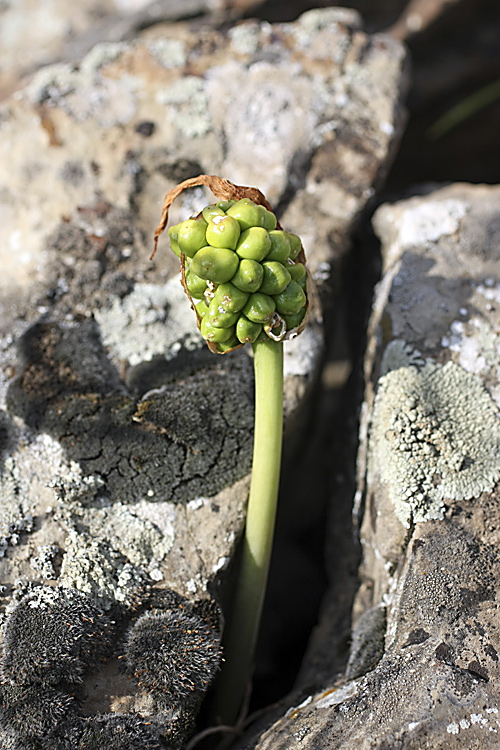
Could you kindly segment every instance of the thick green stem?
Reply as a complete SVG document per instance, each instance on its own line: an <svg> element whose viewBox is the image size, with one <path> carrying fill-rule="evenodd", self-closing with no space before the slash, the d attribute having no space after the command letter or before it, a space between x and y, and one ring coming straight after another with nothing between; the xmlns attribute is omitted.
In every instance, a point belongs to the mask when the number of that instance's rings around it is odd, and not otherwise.
<svg viewBox="0 0 500 750"><path fill-rule="evenodd" d="M252 475L240 572L232 616L228 624L228 635L225 647L225 661L220 678L216 709L217 719L224 724L235 724L249 683L265 593L272 547L280 474L283 421L283 343L270 340L254 343L255 397L255 424Z"/></svg>

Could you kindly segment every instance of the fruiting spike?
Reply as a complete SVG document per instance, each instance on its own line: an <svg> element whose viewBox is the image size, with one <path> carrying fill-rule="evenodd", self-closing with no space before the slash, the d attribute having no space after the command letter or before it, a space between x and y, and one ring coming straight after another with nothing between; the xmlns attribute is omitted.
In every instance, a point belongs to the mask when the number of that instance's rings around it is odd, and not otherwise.
<svg viewBox="0 0 500 750"><path fill-rule="evenodd" d="M198 216L192 217L168 229L172 251L181 259L181 279L197 315L198 328L212 351L221 354L256 340L259 335L278 341L301 332L307 321L307 278L304 265L305 259L299 237L283 230L262 193L256 189L237 186L216 176L202 175L182 183L166 195L160 224L155 232L155 252L158 239L166 227L170 205L184 190L197 185L207 185L219 200L216 204L207 205ZM223 309L224 316L212 306L209 315L192 300L206 300L208 305L215 297ZM300 321L296 328L291 327L293 321ZM256 333L259 326L264 329Z"/></svg>

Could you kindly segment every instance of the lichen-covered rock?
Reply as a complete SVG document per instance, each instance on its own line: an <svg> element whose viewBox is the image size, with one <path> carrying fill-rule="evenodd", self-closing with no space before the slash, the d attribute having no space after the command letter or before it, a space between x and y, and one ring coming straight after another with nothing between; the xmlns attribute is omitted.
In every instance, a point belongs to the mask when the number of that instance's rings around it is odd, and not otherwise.
<svg viewBox="0 0 500 750"><path fill-rule="evenodd" d="M372 485L377 481L387 484L396 515L407 528L420 521L443 517L446 505L456 501L473 499L485 491L491 491L500 477L500 424L498 409L478 378L453 362L442 365L429 361L419 367L400 357L378 381L377 396L371 418L371 426L368 483ZM389 343L383 361L386 368L393 343L399 348L399 341Z"/></svg>
<svg viewBox="0 0 500 750"><path fill-rule="evenodd" d="M185 301L168 252L148 263L151 234L158 220L158 204L167 187L193 173L216 171L262 188L302 235L318 282L325 279L326 267L346 249L353 218L365 204L377 175L384 169L401 122L403 50L389 40L367 38L359 29L359 18L351 11L330 10L306 14L296 23L275 27L250 23L232 28L225 36L206 28L195 37L182 26L166 38L151 29L141 42L97 47L78 66L45 67L2 111L1 208L2 375L0 381L3 456L2 545L14 544L26 530L34 550L52 548L55 575L108 603L125 600L151 576L193 593L226 564L242 523L250 440L251 385L248 360L237 356L214 362L204 350ZM321 350L321 332L313 325L285 350L287 412L293 412L315 370ZM34 573L29 558L16 554L0 563L5 584ZM341 150L351 167L349 180L339 181L336 159ZM185 213L206 200L198 189L177 209ZM325 194L337 190L336 201L309 201L319 181ZM246 95L237 108L229 95L235 86ZM365 154L355 173L348 153ZM194 547L178 542L188 530L196 541ZM322 164L322 175L308 169L311 158ZM189 404L183 410L166 407L167 400ZM136 528L136 541L127 542L126 528ZM239 487L228 504L227 486ZM265 171L259 165L259 152L265 153ZM229 405L233 382L239 393ZM44 521L33 529L33 513ZM226 390L220 403L218 384ZM177 511L171 501L186 503Z"/></svg>
<svg viewBox="0 0 500 750"><path fill-rule="evenodd" d="M382 437L378 416L382 414L386 382L403 379L408 374L423 383L430 372L437 389L430 400L421 391L417 407L428 411L423 430L428 430L429 419L435 420L432 435L436 459L446 458L446 467L437 472L423 494L417 489L408 496L414 508L423 500L416 518L406 515L411 524L454 513L453 504L475 499L492 490L498 478L500 459L496 445L499 415L498 366L500 362L496 348L496 311L490 300L495 293L495 277L498 252L498 188L474 187L459 184L394 204L382 206L375 215L374 224L384 243L384 272L378 288L370 328L370 340L365 366L367 381L366 403L368 407L362 427L363 437L369 424L370 440L361 439L360 475L364 472L365 460L374 467L374 456L384 449L384 441L392 436L386 433ZM390 518L394 511L401 516L405 514L395 497L398 481L368 472L369 488L365 492L372 517ZM378 534L380 543L385 549L377 566L395 562L407 533L397 524L384 536L382 523ZM389 451L382 472L390 471L391 460ZM366 514L363 527L368 540L368 518ZM426 483L433 468L432 461L428 465ZM415 461L421 471L422 459ZM405 387L405 392L410 396L411 387ZM427 439L423 436L419 451ZM378 394L373 407L375 388ZM395 402L393 418L398 410Z"/></svg>
<svg viewBox="0 0 500 750"><path fill-rule="evenodd" d="M215 10L221 12L224 8L231 7L234 3L218 0L215 7L211 0L161 0L153 3L149 0L105 0L98 3L94 0L87 0L71 5L61 0L50 0L41 4L33 0L16 0L15 3L4 3L0 9L0 100L21 86L24 78L45 65L67 60L77 60L96 44L103 41L122 41L130 38L146 25L156 22L170 22Z"/></svg>
<svg viewBox="0 0 500 750"><path fill-rule="evenodd" d="M362 516L360 586L353 609L354 630L346 674L342 677L327 668L335 662L331 641L317 639L307 658L320 665L324 689L306 697L257 738L243 742L242 747L266 750L325 747L346 750L397 748L401 750L443 750L453 748L488 750L498 747L500 730L500 629L498 620L500 567L499 440L500 420L498 382L500 363L497 266L499 242L500 189L496 187L454 185L377 209L373 223L382 240L383 274L375 294L365 362L366 390L360 434L358 503L354 510Z"/></svg>
<svg viewBox="0 0 500 750"><path fill-rule="evenodd" d="M52 303L80 289L87 301L89 286L99 281L101 303L110 303L110 293L126 297L137 251L150 252L150 237L158 219L158 200L171 185L193 174L217 172L240 184L258 185L291 231L299 228L314 271L345 250L348 230L370 197L401 131L404 53L400 45L385 37L369 38L359 30L360 19L353 11L330 9L306 13L295 23L275 27L251 22L233 28L224 36L207 28L193 35L182 27L166 37L151 29L141 42L96 46L77 68L67 65L46 66L2 111L2 228L2 287L11 302L39 281L45 294L50 289ZM188 207L180 202L173 222L205 201L197 190ZM136 281L158 282L158 265L151 264ZM33 301L45 307L49 301L34 294ZM163 258L161 268L168 273L169 263Z"/></svg>
<svg viewBox="0 0 500 750"><path fill-rule="evenodd" d="M162 246L152 263L148 259L164 193L180 180L201 173L217 173L263 191L291 230L301 234L321 294L329 290L330 272L348 248L350 230L388 164L403 121L401 99L405 84L403 47L389 39L364 35L354 11L332 9L310 12L294 23L275 26L250 22L220 31L207 27L191 32L186 25L149 30L131 42L98 45L76 65L46 66L0 110L0 247L2 315L0 319L0 578L6 603L21 601L29 581L78 593L116 622L119 635L105 664L85 662L74 706L61 698L61 712L51 713L43 704L36 720L48 746L55 746L55 721L61 747L98 744L98 736L116 744L130 731L130 747L155 745L159 734L172 744L181 743L192 723L192 710L156 717L155 692L126 678L121 652L134 617L145 616L156 590L172 590L192 599L218 589L243 528L252 436L253 388L251 362L244 351L220 358L206 351L180 287L176 261ZM285 405L289 428L321 362L322 334L318 305L306 332L285 348ZM199 188L177 202L171 221L185 218L207 202ZM5 614L4 637L8 640L12 620L26 611L20 605ZM20 729L7 718L2 739L7 744ZM127 720L93 719L94 714L140 714ZM17 693L5 700L9 711L25 698ZM68 695L58 682L50 688Z"/></svg>

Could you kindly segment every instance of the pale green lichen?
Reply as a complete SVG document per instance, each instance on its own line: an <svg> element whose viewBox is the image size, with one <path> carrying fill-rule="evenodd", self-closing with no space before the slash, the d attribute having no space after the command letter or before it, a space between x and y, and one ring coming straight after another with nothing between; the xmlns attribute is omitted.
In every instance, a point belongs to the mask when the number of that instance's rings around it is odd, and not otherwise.
<svg viewBox="0 0 500 750"><path fill-rule="evenodd" d="M54 565L55 559L60 551L58 546L54 545L41 545L37 547L38 556L33 557L30 561L30 567L37 572L37 578L44 580L54 580L58 577Z"/></svg>
<svg viewBox="0 0 500 750"><path fill-rule="evenodd" d="M298 34L306 32L313 36L325 29L330 31L336 23L343 27L345 26L357 29L361 27L361 20L357 11L347 8L341 8L333 7L331 8L314 8L303 13L293 25L293 30Z"/></svg>
<svg viewBox="0 0 500 750"><path fill-rule="evenodd" d="M436 200L423 203L411 204L407 207L400 220L398 241L402 247L428 245L436 242L443 236L451 236L459 230L461 220L467 215L468 207L465 202L451 198L446 200Z"/></svg>
<svg viewBox="0 0 500 750"><path fill-rule="evenodd" d="M82 61L78 69L70 65L59 64L46 67L37 73L22 94L35 104L46 103L64 110L81 123L90 117L94 119L104 128L127 124L135 113L137 106L134 83L131 79L118 81L113 78L105 78L100 70L110 63L115 62L131 47L124 43L102 43L95 46Z"/></svg>
<svg viewBox="0 0 500 750"><path fill-rule="evenodd" d="M466 370L481 376L487 381L491 393L497 404L500 405L500 336L490 324L481 318L475 316L466 321L454 320L450 325L449 333L441 338L441 344L457 354L459 364Z"/></svg>
<svg viewBox="0 0 500 750"><path fill-rule="evenodd" d="M128 361L131 365L135 365L159 355L169 360L175 357L182 345L189 350L202 347L204 343L200 336L189 307L189 301L183 290L177 276L163 286L150 284L136 284L132 292L124 298L115 297L110 308L94 311L94 317L99 325L103 342L119 361Z"/></svg>
<svg viewBox="0 0 500 750"><path fill-rule="evenodd" d="M348 51L352 44L352 30L361 28L361 19L357 11L346 8L314 8L302 14L296 22L284 25L284 29L291 35L298 50L312 59L329 61L330 65L342 66L345 62Z"/></svg>
<svg viewBox="0 0 500 750"><path fill-rule="evenodd" d="M228 34L232 51L242 55L252 55L256 53L260 45L261 26L255 22L247 22L234 26L229 30Z"/></svg>
<svg viewBox="0 0 500 750"><path fill-rule="evenodd" d="M12 446L10 455L5 458L0 477L0 558L4 555L7 547L18 545L20 534L33 531L33 517L44 511L46 506L56 501L56 496L51 485L54 476L59 476L61 485L70 486L77 480L78 469L77 464L65 462L60 444L47 435L34 435L28 430L20 431L14 424L10 424Z"/></svg>
<svg viewBox="0 0 500 750"><path fill-rule="evenodd" d="M70 531L66 541L66 549L61 568L61 572L58 582L63 587L76 589L89 595L106 610L118 602L131 606L139 601L146 586L146 579L143 573L116 551L109 549L107 544L98 541L87 534Z"/></svg>
<svg viewBox="0 0 500 750"><path fill-rule="evenodd" d="M162 579L161 564L173 546L175 533L175 510L170 503L151 500L152 492L131 506L121 503L105 504L101 497L103 481L99 476L83 476L78 464L67 459L59 442L45 434L33 435L26 429L12 437L16 444L5 461L0 481L0 557L4 556L8 547L19 545L23 534L37 531L32 517L38 517L42 527L48 518L67 533L66 544L41 544L27 561L36 579L57 580L62 586L77 589L90 595L107 608L117 602L134 603L148 584ZM63 557L60 576L56 571L54 561L61 552Z"/></svg>
<svg viewBox="0 0 500 750"><path fill-rule="evenodd" d="M381 376L386 375L389 371L396 370L402 367L415 366L423 366L425 363L420 351L414 349L404 341L400 339L395 339L388 344L384 352L381 363L380 372Z"/></svg>
<svg viewBox="0 0 500 750"><path fill-rule="evenodd" d="M442 366L428 360L420 369L414 365L399 367L380 378L372 416L369 453L368 479L371 484L378 478L389 486L389 493L399 520L408 528L410 523L442 518L445 507L454 502L476 498L483 492L492 490L500 475L500 421L498 411L492 399L477 377L453 362Z"/></svg>
<svg viewBox="0 0 500 750"><path fill-rule="evenodd" d="M31 513L23 508L21 502L14 506L5 506L3 500L0 504L1 519L0 524L0 557L4 556L9 545L16 546L19 542L20 538L20 534L33 531L33 519Z"/></svg>
<svg viewBox="0 0 500 750"><path fill-rule="evenodd" d="M94 77L102 68L116 61L125 53L131 50L131 45L124 42L100 42L91 49L83 59L79 67L79 72L90 77Z"/></svg>
<svg viewBox="0 0 500 750"><path fill-rule="evenodd" d="M53 104L59 103L66 96L75 89L76 83L76 78L70 65L55 64L41 68L38 72L34 74L31 80L23 91L23 96L34 104L40 104L49 101Z"/></svg>
<svg viewBox="0 0 500 750"><path fill-rule="evenodd" d="M152 581L162 580L161 564L172 548L175 535L175 509L165 502L154 503L144 499L131 506L117 502L99 507L92 504L81 505L78 494L73 497L66 497L58 512L58 518L68 530L59 580L60 585L77 589L90 595L106 609L115 603L133 604Z"/></svg>
<svg viewBox="0 0 500 750"><path fill-rule="evenodd" d="M104 541L107 547L121 554L132 564L146 570L155 569L171 550L174 540L175 508L169 502L160 502L150 503L143 500L133 506L125 505L119 502L100 508L89 507L85 508L77 503L70 506L66 522L72 524L75 530L87 529L92 538Z"/></svg>
<svg viewBox="0 0 500 750"><path fill-rule="evenodd" d="M177 68L185 66L187 62L187 57L185 44L181 39L162 38L150 40L147 45L150 52L161 65L168 69Z"/></svg>
<svg viewBox="0 0 500 750"><path fill-rule="evenodd" d="M170 117L173 123L187 139L205 136L210 131L212 124L208 109L208 103L204 80L195 76L186 76L174 82L168 87L160 91L157 97L158 103L164 105L168 108Z"/></svg>

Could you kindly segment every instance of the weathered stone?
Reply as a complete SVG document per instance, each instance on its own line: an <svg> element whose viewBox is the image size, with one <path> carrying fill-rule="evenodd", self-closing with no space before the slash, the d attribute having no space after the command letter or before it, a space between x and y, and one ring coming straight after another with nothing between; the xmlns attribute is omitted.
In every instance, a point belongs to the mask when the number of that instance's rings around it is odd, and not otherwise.
<svg viewBox="0 0 500 750"><path fill-rule="evenodd" d="M352 225L371 195L400 132L404 51L389 39L365 36L353 11L331 9L307 13L296 23L272 27L252 22L219 33L206 27L195 34L182 25L167 35L151 29L135 42L96 46L77 66L58 65L43 69L0 110L0 223L1 300L0 448L4 471L0 483L0 578L14 609L31 591L29 582L78 591L125 630L134 615L153 605L158 591L171 589L192 600L217 592L243 528L252 435L253 387L251 362L244 350L223 358L207 353L179 285L177 261L164 242L152 263L148 259L164 193L180 180L198 173L219 173L238 183L259 186L282 215L283 225L303 235L313 274L325 299L331 272L347 249ZM86 714L136 711L148 722L156 711L155 697L119 672L120 639L106 665L86 671ZM317 370L323 349L318 306L305 333L285 346L285 405L289 430ZM60 728L61 744L100 732L117 742L120 729L110 718L75 720L61 697L61 715L44 711L49 690L35 718L39 741L54 742L53 725ZM180 743L192 719L180 707L151 728ZM183 197L171 212L174 223L208 202L200 188ZM147 732L129 717L122 725L142 748ZM18 692L4 699L6 707L28 700ZM5 743L16 730L6 724Z"/></svg>
<svg viewBox="0 0 500 750"><path fill-rule="evenodd" d="M386 748L442 750L457 747L496 749L500 730L498 593L500 512L498 500L500 403L498 385L500 361L497 272L500 224L500 188L458 184L377 209L374 225L382 240L383 273L375 294L365 362L366 396L362 413L357 514L363 507L361 584L355 603L351 653L345 678L331 673L322 690L291 709L257 739L241 744L261 750L327 747L351 749ZM322 678L334 662L330 643L322 642L308 657L317 661L323 656Z"/></svg>
<svg viewBox="0 0 500 750"><path fill-rule="evenodd" d="M283 215L283 222L290 230L301 229L314 271L346 250L347 231L373 193L373 186L387 165L390 149L401 129L402 48L387 37L368 38L358 30L359 20L354 12L333 10L307 12L297 23L272 28L251 22L230 30L226 38L208 29L192 36L185 28L167 38L148 34L143 42L97 46L76 70L69 66L47 66L2 111L2 266L4 270L2 289L15 299L24 280L41 281L56 294L63 294L71 276L81 286L94 277L106 286L117 283L116 272L127 277L134 264L129 248L150 250L149 238L158 218L158 199L171 185L192 174L224 169L225 176L240 184L257 184ZM173 210L172 221L200 205L203 201L200 190ZM69 243L85 255L86 264L80 275L72 254L57 252ZM108 279L103 266L110 251L118 255L114 279ZM156 263L141 271L145 280L159 279ZM98 245L111 244L104 254Z"/></svg>
<svg viewBox="0 0 500 750"><path fill-rule="evenodd" d="M52 0L41 5L31 0L21 0L14 3L5 2L0 9L0 100L20 86L24 78L45 65L58 62L77 61L98 43L123 41L134 37L143 28L155 23L175 21L211 11L221 11L235 4L221 0L141 0L106 0L97 4L92 0L83 0L76 5L70 5L62 0ZM243 3L240 3L240 11L244 9Z"/></svg>

